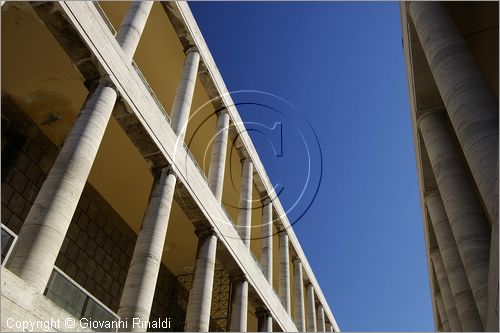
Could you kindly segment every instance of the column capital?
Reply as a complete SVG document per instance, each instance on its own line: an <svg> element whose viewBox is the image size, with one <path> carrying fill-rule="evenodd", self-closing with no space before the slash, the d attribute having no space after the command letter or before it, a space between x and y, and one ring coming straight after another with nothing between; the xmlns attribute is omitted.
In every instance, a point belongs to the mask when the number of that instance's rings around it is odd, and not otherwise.
<svg viewBox="0 0 500 333"><path fill-rule="evenodd" d="M242 158L241 156L240 160L242 164L248 163L252 163L253 165L253 163L252 159L248 156L248 154L244 148L241 148L242 154Z"/></svg>
<svg viewBox="0 0 500 333"><path fill-rule="evenodd" d="M420 125L423 119L427 118L430 115L439 114L446 115L446 110L443 105L439 107L436 107L424 109L417 110L417 117L416 124L418 129L420 129Z"/></svg>
<svg viewBox="0 0 500 333"><path fill-rule="evenodd" d="M246 274L242 273L242 274L229 277L232 283L243 282L248 282L248 278L247 278Z"/></svg>
<svg viewBox="0 0 500 333"><path fill-rule="evenodd" d="M169 165L165 166L156 166L151 168L150 171L154 178L160 177L163 172L166 172L167 174L171 174L175 176L177 176L177 175L173 169L173 167L172 165Z"/></svg>
<svg viewBox="0 0 500 333"><path fill-rule="evenodd" d="M440 196L440 194L438 190L433 190L431 191L430 191L426 193L425 194L424 201L427 205L427 202L430 198L438 196L439 198Z"/></svg>
<svg viewBox="0 0 500 333"><path fill-rule="evenodd" d="M255 315L258 317L269 317L271 316L271 312L268 310L264 308L259 308L255 311Z"/></svg>
<svg viewBox="0 0 500 333"><path fill-rule="evenodd" d="M434 247L430 249L429 252L431 257L436 256L440 256L439 248L435 247Z"/></svg>
<svg viewBox="0 0 500 333"><path fill-rule="evenodd" d="M99 77L97 77L90 79L84 81L84 86L90 91L88 92L93 92L100 84L108 86L116 90L115 86L110 77L108 73L101 71L102 72Z"/></svg>
<svg viewBox="0 0 500 333"><path fill-rule="evenodd" d="M294 256L292 259L292 262L295 264L301 264L301 261L299 257L298 256Z"/></svg>
<svg viewBox="0 0 500 333"><path fill-rule="evenodd" d="M194 52L199 53L199 51L197 47L198 46L191 46L184 51L184 52L186 55L186 56L191 53Z"/></svg>
<svg viewBox="0 0 500 333"><path fill-rule="evenodd" d="M217 234L216 232L212 226L209 226L205 227L197 228L195 231L196 236L197 235L200 240L203 239L205 239L211 236L216 236L217 238Z"/></svg>
<svg viewBox="0 0 500 333"><path fill-rule="evenodd" d="M219 116L223 114L229 114L229 113L226 107L222 107L222 108L217 109L213 112L218 116Z"/></svg>
<svg viewBox="0 0 500 333"><path fill-rule="evenodd" d="M272 203L273 200L267 195L263 198L261 198L261 201L262 205L266 205L270 203Z"/></svg>

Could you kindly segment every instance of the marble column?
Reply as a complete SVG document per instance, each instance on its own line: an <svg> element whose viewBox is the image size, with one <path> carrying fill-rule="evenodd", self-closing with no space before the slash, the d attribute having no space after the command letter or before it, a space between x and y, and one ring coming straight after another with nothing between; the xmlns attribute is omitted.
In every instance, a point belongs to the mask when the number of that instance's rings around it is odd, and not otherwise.
<svg viewBox="0 0 500 333"><path fill-rule="evenodd" d="M454 299L461 325L464 331L484 331L481 321L467 278L453 234L439 193L436 191L427 195L425 201L434 231L449 283Z"/></svg>
<svg viewBox="0 0 500 333"><path fill-rule="evenodd" d="M192 332L207 332L209 328L212 295L216 255L217 237L215 231L211 228L197 231L199 239L198 250L191 291L189 297L186 313L186 318L185 331Z"/></svg>
<svg viewBox="0 0 500 333"><path fill-rule="evenodd" d="M303 274L302 269L302 264L299 258L294 258L293 262L294 264L294 320L298 331L302 332L306 332L305 319L304 294Z"/></svg>
<svg viewBox="0 0 500 333"><path fill-rule="evenodd" d="M230 118L227 110L225 109L217 112L217 121L216 132L211 154L210 164L209 168L208 181L211 189L218 202L221 202L222 198L224 178L226 159L228 135L229 131L229 124Z"/></svg>
<svg viewBox="0 0 500 333"><path fill-rule="evenodd" d="M272 318L270 311L263 309L261 309L256 311L256 316L258 320L258 331L261 332L271 332L273 331Z"/></svg>
<svg viewBox="0 0 500 333"><path fill-rule="evenodd" d="M446 311L449 324L452 331L457 332L462 331L461 324L458 315L454 299L451 291L442 260L441 256L438 249L431 249L430 255L434 268L443 299Z"/></svg>
<svg viewBox="0 0 500 333"><path fill-rule="evenodd" d="M449 221L467 276L480 316L484 327L487 311L490 234L490 229L481 204L476 195L476 190L467 170L449 127L446 113L438 111L429 111L420 116L418 124L429 158Z"/></svg>
<svg viewBox="0 0 500 333"><path fill-rule="evenodd" d="M279 234L280 248L280 260L279 264L280 268L279 285L279 293L280 299L286 311L291 315L290 289L290 270L289 247L289 243L288 236L286 230L282 230Z"/></svg>
<svg viewBox="0 0 500 333"><path fill-rule="evenodd" d="M441 322L443 331L448 332L450 331L450 327L448 321L446 311L443 303L442 296L440 292L436 292L434 296L438 310L439 315L441 319Z"/></svg>
<svg viewBox="0 0 500 333"><path fill-rule="evenodd" d="M251 160L247 158L242 161L242 170L240 190L239 206L238 225L238 230L240 237L245 245L250 248L251 235L252 201L253 177L253 164Z"/></svg>
<svg viewBox="0 0 500 333"><path fill-rule="evenodd" d="M309 282L306 286L307 298L307 316L306 327L308 332L317 332L316 315L314 289L313 285Z"/></svg>
<svg viewBox="0 0 500 333"><path fill-rule="evenodd" d="M119 316L130 321L135 318L140 318L144 321L148 321L154 296L165 241L169 218L176 182L176 177L169 166L155 172L155 179L144 221L138 236L121 299L118 312ZM199 59L199 54L193 49L189 49L187 55L183 75L178 87L172 110L172 128L178 136L179 140L183 140L190 111ZM144 15L144 10L136 10L142 6L134 2L131 7ZM128 329L134 330L133 324L129 323ZM151 9L151 3L147 8Z"/></svg>
<svg viewBox="0 0 500 333"><path fill-rule="evenodd" d="M118 94L108 81L103 79L89 96L65 141L63 147L40 190L30 211L19 233L17 240L7 263L7 267L14 273L33 286L38 292L43 292L51 273L87 179L98 150Z"/></svg>
<svg viewBox="0 0 500 333"><path fill-rule="evenodd" d="M441 2L427 2L413 1L408 3L409 13L413 22L423 49L452 124L489 215L490 221L495 221L495 210L498 205L498 190L495 186L498 182L497 168L498 154L498 99L481 71L479 66L469 50L466 41Z"/></svg>
<svg viewBox="0 0 500 333"><path fill-rule="evenodd" d="M272 272L273 264L273 220L272 216L273 212L273 208L271 200L267 198L262 201L263 205L261 233L261 266L262 266L264 275L267 279L271 287L273 283L273 270Z"/></svg>
<svg viewBox="0 0 500 333"><path fill-rule="evenodd" d="M191 48L186 51L186 58L181 79L178 85L173 105L171 111L171 126L173 130L178 136L178 144L180 148L184 142L192 101L194 93L197 74L199 64L200 56L196 49L197 48Z"/></svg>
<svg viewBox="0 0 500 333"><path fill-rule="evenodd" d="M317 310L317 327L319 332L326 332L326 327L325 320L324 309L322 305L320 304L319 303Z"/></svg>
<svg viewBox="0 0 500 333"><path fill-rule="evenodd" d="M146 23L154 1L134 1L131 5L126 16L121 25L116 35L116 39L127 59L131 60L135 52Z"/></svg>
<svg viewBox="0 0 500 333"><path fill-rule="evenodd" d="M144 329L136 328L132 325L132 318L139 318L143 321L148 321L154 296L168 225L170 213L176 181L176 176L171 172L169 168L164 168L155 172L155 178L149 200L149 204L144 219L141 229L138 235L119 306L118 311L118 315L124 320L129 321L128 330L133 331L144 331Z"/></svg>
<svg viewBox="0 0 500 333"><path fill-rule="evenodd" d="M232 279L232 299L231 312L230 331L235 332L247 332L247 322L248 300L248 282L245 276L241 276L236 278Z"/></svg>
<svg viewBox="0 0 500 333"><path fill-rule="evenodd" d="M51 274L54 265L94 161L117 98L117 92L108 78L101 78L90 92L57 158L47 176L20 231L16 242L6 265L11 271L33 286L38 292L43 292ZM126 55L131 58L143 27L148 17L140 14L141 18L133 19L135 25L139 30L133 33L137 35L134 39L128 37L134 32L127 29L127 17L118 33L127 43Z"/></svg>

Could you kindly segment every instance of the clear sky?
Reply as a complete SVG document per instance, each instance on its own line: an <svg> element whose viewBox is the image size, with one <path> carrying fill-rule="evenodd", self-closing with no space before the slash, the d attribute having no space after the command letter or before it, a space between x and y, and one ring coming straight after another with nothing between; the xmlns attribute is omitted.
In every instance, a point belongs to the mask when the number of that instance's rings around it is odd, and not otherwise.
<svg viewBox="0 0 500 333"><path fill-rule="evenodd" d="M256 130L250 133L272 182L282 186L281 200L286 209L292 207L310 175L304 196L289 216L293 221L305 213L293 227L341 329L347 331L433 331L433 324L414 151L412 137L398 3L351 3L329 2L313 3L191 2L190 6L229 91L258 90L278 96L293 106L270 96L257 93L241 93L233 95L244 121L259 123L271 128L276 121L282 123L282 157L274 154L267 138ZM311 160L311 173L306 171ZM316 186L319 182L319 189L315 198ZM316 147L316 136L321 151ZM308 158L305 141L310 153Z"/></svg>

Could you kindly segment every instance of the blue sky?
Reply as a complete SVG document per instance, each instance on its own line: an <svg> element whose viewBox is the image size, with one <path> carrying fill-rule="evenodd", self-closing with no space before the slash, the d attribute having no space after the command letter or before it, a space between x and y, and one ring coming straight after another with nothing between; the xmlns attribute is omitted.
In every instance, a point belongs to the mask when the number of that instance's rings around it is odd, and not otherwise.
<svg viewBox="0 0 500 333"><path fill-rule="evenodd" d="M245 104L238 107L244 121L257 122L270 127L276 122L282 122L282 156L275 156L266 138L259 132L250 132L272 182L283 185L281 200L285 207L291 207L306 182L308 161L311 161L310 179L302 200L289 214L292 220L307 212L293 227L342 331L433 331L433 326L414 151L412 137L398 3L359 3L329 2L313 3L191 2L190 6L229 90L258 90L278 96L293 106L268 95L256 93L240 93L232 97L239 103L262 103L269 107ZM301 134L304 138L310 153L308 157ZM312 201L318 182L319 186L316 197ZM320 149L315 143L316 135Z"/></svg>

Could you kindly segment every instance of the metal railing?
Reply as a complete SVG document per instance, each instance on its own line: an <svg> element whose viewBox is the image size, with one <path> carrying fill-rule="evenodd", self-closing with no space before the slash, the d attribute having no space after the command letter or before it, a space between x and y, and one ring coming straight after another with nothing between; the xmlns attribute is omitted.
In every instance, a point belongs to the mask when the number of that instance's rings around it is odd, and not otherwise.
<svg viewBox="0 0 500 333"><path fill-rule="evenodd" d="M1 265L4 266L7 261L7 260L10 255L14 245L17 239L17 235L3 224L1 224Z"/></svg>
<svg viewBox="0 0 500 333"><path fill-rule="evenodd" d="M205 173L194 156L185 142L183 142L183 146L187 152L188 155L193 162L196 168L197 168L207 184L209 185L209 182L207 177Z"/></svg>
<svg viewBox="0 0 500 333"><path fill-rule="evenodd" d="M98 2L99 1L92 1L92 2L95 6L97 10L103 19L105 23L113 35L114 36L116 35L116 31L111 23L107 17L104 11Z"/></svg>
<svg viewBox="0 0 500 333"><path fill-rule="evenodd" d="M166 111L158 98L149 84L147 80L144 76L142 72L134 61L132 60L131 65L132 63L132 66L135 70L144 84L153 99L162 112L162 113L169 123L170 124L171 123L171 119L169 115Z"/></svg>
<svg viewBox="0 0 500 333"><path fill-rule="evenodd" d="M89 320L103 323L117 321L121 318L67 275L55 265L44 293L44 295L72 315L78 319L85 318ZM107 329L103 327L99 327L100 330L107 331L116 331L116 325L112 328Z"/></svg>
<svg viewBox="0 0 500 333"><path fill-rule="evenodd" d="M131 63L134 69L137 73L157 105L163 113L167 119L170 124L170 116L165 110L163 106L154 92L147 80L144 76L142 72L137 65L133 59ZM106 25L114 37L116 35L116 31L106 15L104 11L97 1L93 1L94 5L101 16Z"/></svg>
<svg viewBox="0 0 500 333"><path fill-rule="evenodd" d="M253 252L252 252L250 248L249 247L249 251L254 261L261 271L263 274L264 272L264 270L261 264L255 256Z"/></svg>

